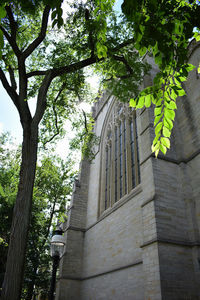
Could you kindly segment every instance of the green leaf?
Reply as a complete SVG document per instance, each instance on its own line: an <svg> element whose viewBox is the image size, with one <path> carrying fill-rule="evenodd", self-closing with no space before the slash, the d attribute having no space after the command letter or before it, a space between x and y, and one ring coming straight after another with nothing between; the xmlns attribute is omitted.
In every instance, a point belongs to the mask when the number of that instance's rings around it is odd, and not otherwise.
<svg viewBox="0 0 200 300"><path fill-rule="evenodd" d="M186 64L185 67L185 69L189 72L196 68L194 65L190 64Z"/></svg>
<svg viewBox="0 0 200 300"><path fill-rule="evenodd" d="M145 105L147 108L151 106L151 95L147 95L145 98Z"/></svg>
<svg viewBox="0 0 200 300"><path fill-rule="evenodd" d="M154 120L154 126L156 126L156 125L159 121L161 118L163 114L159 114L161 115L156 116Z"/></svg>
<svg viewBox="0 0 200 300"><path fill-rule="evenodd" d="M171 135L171 134L170 130L166 127L164 125L163 130L163 135L166 137L170 137Z"/></svg>
<svg viewBox="0 0 200 300"><path fill-rule="evenodd" d="M173 127L173 121L172 123L171 119L166 119L166 116L163 121L164 126L171 130Z"/></svg>
<svg viewBox="0 0 200 300"><path fill-rule="evenodd" d="M153 141L153 145L154 145L158 142L161 135L161 133L158 133L155 137Z"/></svg>
<svg viewBox="0 0 200 300"><path fill-rule="evenodd" d="M139 52L140 56L146 55L145 54L147 50L146 47L144 47L140 49Z"/></svg>
<svg viewBox="0 0 200 300"><path fill-rule="evenodd" d="M162 154L166 154L167 150L167 148L162 144L160 144L160 150L164 153Z"/></svg>
<svg viewBox="0 0 200 300"><path fill-rule="evenodd" d="M158 124L155 129L155 135L156 135L160 132L163 125L163 123L162 122L158 123Z"/></svg>
<svg viewBox="0 0 200 300"><path fill-rule="evenodd" d="M198 43L199 40L200 42L200 34L197 32L194 33L194 37Z"/></svg>
<svg viewBox="0 0 200 300"><path fill-rule="evenodd" d="M159 155L159 150L158 148L155 152L155 156L157 159L158 153Z"/></svg>
<svg viewBox="0 0 200 300"><path fill-rule="evenodd" d="M51 18L52 20L56 18L57 14L57 12L58 11L54 10L51 15Z"/></svg>
<svg viewBox="0 0 200 300"><path fill-rule="evenodd" d="M177 76L177 79L181 82L183 82L187 80L187 77L183 76Z"/></svg>
<svg viewBox="0 0 200 300"><path fill-rule="evenodd" d="M178 91L178 96L183 96L187 94L185 92L184 89L181 89L179 90L178 88L177 93Z"/></svg>
<svg viewBox="0 0 200 300"><path fill-rule="evenodd" d="M154 110L154 115L157 116L161 114L162 110L162 106L158 107L157 106Z"/></svg>
<svg viewBox="0 0 200 300"><path fill-rule="evenodd" d="M200 75L200 63L197 69L197 71Z"/></svg>
<svg viewBox="0 0 200 300"><path fill-rule="evenodd" d="M102 57L107 57L107 47L99 42L97 42L96 46L97 50L97 54L99 59L104 58Z"/></svg>
<svg viewBox="0 0 200 300"><path fill-rule="evenodd" d="M6 11L4 7L2 6L0 6L0 19L3 18L7 17L6 16Z"/></svg>
<svg viewBox="0 0 200 300"><path fill-rule="evenodd" d="M1 184L0 185L0 193L2 197L6 197L5 196L4 190Z"/></svg>
<svg viewBox="0 0 200 300"><path fill-rule="evenodd" d="M170 109L177 109L177 106L175 102L174 101L170 101L169 104L166 100L165 102L165 106Z"/></svg>
<svg viewBox="0 0 200 300"><path fill-rule="evenodd" d="M129 104L131 107L136 107L136 100L135 100L132 98L131 97Z"/></svg>
<svg viewBox="0 0 200 300"><path fill-rule="evenodd" d="M164 117L165 115L166 119L174 120L175 116L175 112L173 110L165 108L164 113Z"/></svg>
<svg viewBox="0 0 200 300"><path fill-rule="evenodd" d="M139 98L138 103L136 107L137 108L143 108L144 104L145 97L143 96Z"/></svg>
<svg viewBox="0 0 200 300"><path fill-rule="evenodd" d="M161 140L160 140L163 145L169 149L170 147L170 140L169 139L165 137L161 137Z"/></svg>
<svg viewBox="0 0 200 300"><path fill-rule="evenodd" d="M3 33L0 29L0 49L2 49L4 45L3 34Z"/></svg>
<svg viewBox="0 0 200 300"><path fill-rule="evenodd" d="M154 152L158 149L159 151L160 141L156 141L156 143L154 138L154 142L151 148L152 150L152 152Z"/></svg>

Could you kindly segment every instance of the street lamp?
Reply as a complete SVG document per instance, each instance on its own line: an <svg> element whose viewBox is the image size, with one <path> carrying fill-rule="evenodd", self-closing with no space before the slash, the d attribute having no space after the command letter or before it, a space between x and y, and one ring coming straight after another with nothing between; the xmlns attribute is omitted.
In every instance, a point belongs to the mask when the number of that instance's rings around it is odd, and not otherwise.
<svg viewBox="0 0 200 300"><path fill-rule="evenodd" d="M53 265L51 282L49 294L49 300L53 300L54 299L54 295L56 278L56 274L59 263L59 261L63 254L64 250L65 241L64 236L62 236L63 231L60 228L56 230L52 238L51 243L51 249L50 253L53 261Z"/></svg>

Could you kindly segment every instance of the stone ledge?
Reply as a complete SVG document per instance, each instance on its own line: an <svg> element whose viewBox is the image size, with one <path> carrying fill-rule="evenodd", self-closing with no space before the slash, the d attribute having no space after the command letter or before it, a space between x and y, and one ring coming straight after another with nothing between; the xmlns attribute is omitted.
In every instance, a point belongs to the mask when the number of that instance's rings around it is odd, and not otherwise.
<svg viewBox="0 0 200 300"><path fill-rule="evenodd" d="M177 164L185 163L185 164L189 162L193 159L200 154L200 148L199 150L195 151L192 155L185 159L183 158L178 160L167 157L163 155L158 155L157 159L163 160L166 161ZM152 153L142 161L140 162L140 166L146 162L149 158L154 158L155 160L155 155L156 154Z"/></svg>
<svg viewBox="0 0 200 300"><path fill-rule="evenodd" d="M143 261L141 260L137 260L139 261L136 261L130 264L116 268L103 272L89 276L83 277L61 277L57 279L73 280L81 281L90 279L101 276L112 273L118 271L129 268L136 266L143 263Z"/></svg>
<svg viewBox="0 0 200 300"><path fill-rule="evenodd" d="M142 208L151 202L156 200L156 194L154 194L154 195L146 200L141 204L141 208Z"/></svg>
<svg viewBox="0 0 200 300"><path fill-rule="evenodd" d="M72 230L85 232L89 230L108 216L113 212L119 208L132 199L138 194L142 192L142 187L140 183L139 185L134 188L128 195L126 195L116 202L113 206L109 208L105 211L103 213L96 222L86 228L82 228L71 226L70 225L63 231Z"/></svg>
<svg viewBox="0 0 200 300"><path fill-rule="evenodd" d="M102 214L96 222L89 226L88 227L86 230L86 231L90 229L96 225L96 224L100 222L105 218L111 214L113 212L126 203L130 200L135 196L141 192L142 192L142 187L140 183L139 185L134 188L129 194L124 196L119 200L111 207L109 208L105 211Z"/></svg>
<svg viewBox="0 0 200 300"><path fill-rule="evenodd" d="M160 238L157 238L153 239L147 242L143 243L140 247L141 248L143 248L150 245L154 243L165 243L173 245L188 247L191 247L200 246L200 241L187 241L175 240Z"/></svg>

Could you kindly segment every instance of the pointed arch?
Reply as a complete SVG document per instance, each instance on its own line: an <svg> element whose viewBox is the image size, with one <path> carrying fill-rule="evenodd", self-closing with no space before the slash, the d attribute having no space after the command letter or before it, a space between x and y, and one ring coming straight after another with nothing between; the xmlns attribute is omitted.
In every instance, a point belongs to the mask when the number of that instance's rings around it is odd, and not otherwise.
<svg viewBox="0 0 200 300"><path fill-rule="evenodd" d="M129 107L128 103L122 103L118 101L113 97L103 124L101 136L101 144L100 148L101 156L100 185L99 208L99 216L106 210L122 198L129 194L140 182L139 158L136 113L134 109Z"/></svg>

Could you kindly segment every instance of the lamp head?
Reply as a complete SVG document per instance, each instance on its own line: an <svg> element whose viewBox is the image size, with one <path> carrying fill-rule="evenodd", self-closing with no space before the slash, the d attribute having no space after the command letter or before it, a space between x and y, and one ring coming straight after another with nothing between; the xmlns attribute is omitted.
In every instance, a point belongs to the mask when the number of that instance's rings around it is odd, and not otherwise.
<svg viewBox="0 0 200 300"><path fill-rule="evenodd" d="M61 234L63 233L61 229L57 229L52 237L51 244L51 252L50 250L51 257L53 257L58 256L60 259L63 254L64 250L65 240L64 236Z"/></svg>

